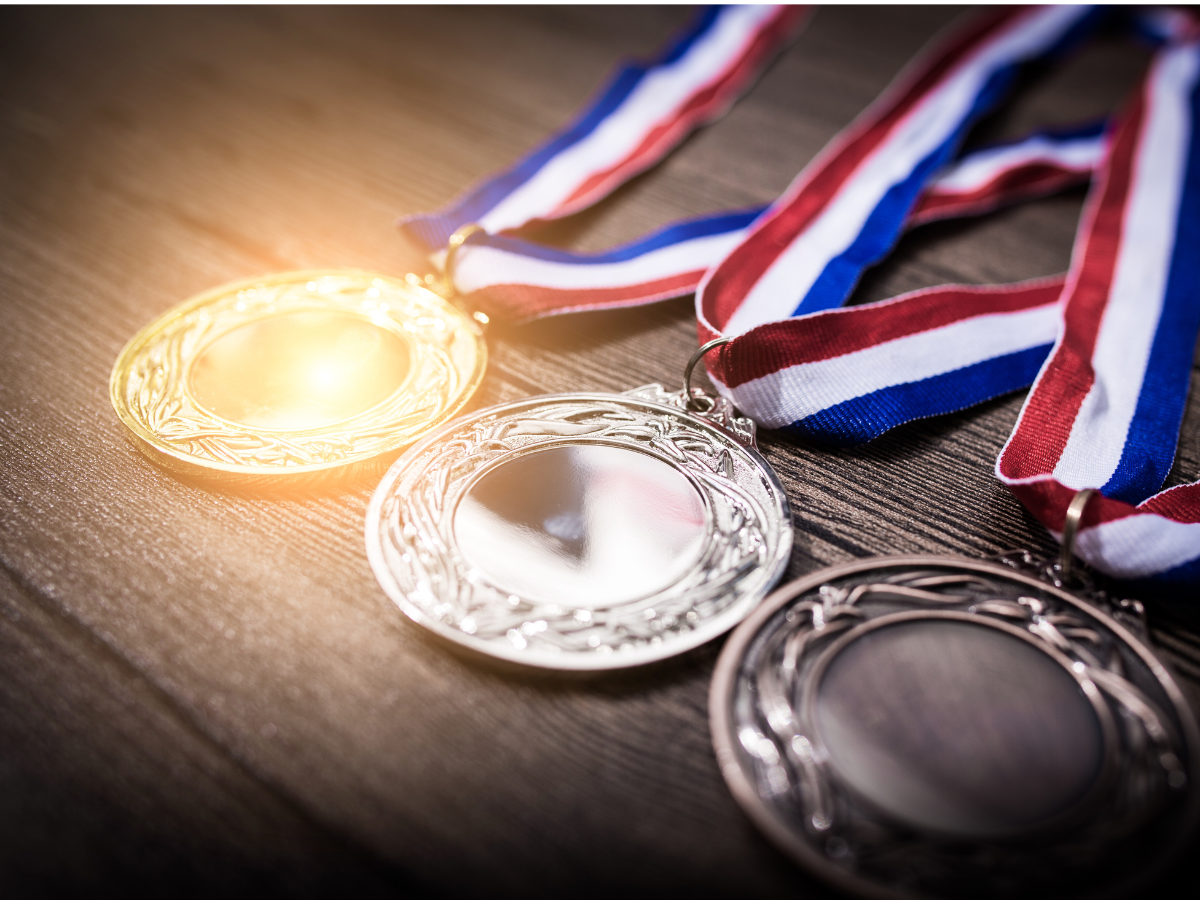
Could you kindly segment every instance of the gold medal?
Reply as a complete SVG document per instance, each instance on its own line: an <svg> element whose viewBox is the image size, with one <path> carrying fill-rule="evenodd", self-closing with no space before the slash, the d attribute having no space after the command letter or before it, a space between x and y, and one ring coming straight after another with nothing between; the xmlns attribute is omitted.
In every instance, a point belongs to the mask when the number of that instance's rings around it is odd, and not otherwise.
<svg viewBox="0 0 1200 900"><path fill-rule="evenodd" d="M226 285L198 295L152 322L130 340L117 359L110 380L111 401L137 448L152 460L179 474L201 476L231 486L315 486L382 472L402 448L455 414L478 387L486 364L486 346L478 323L422 284L417 276L398 279L363 271L335 270L285 273Z"/></svg>

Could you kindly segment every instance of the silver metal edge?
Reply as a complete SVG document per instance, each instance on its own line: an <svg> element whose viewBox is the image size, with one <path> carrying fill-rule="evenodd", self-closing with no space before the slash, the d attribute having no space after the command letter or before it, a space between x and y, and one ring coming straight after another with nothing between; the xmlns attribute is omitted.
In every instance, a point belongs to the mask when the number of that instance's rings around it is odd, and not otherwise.
<svg viewBox="0 0 1200 900"><path fill-rule="evenodd" d="M742 443L721 428L692 416L680 408L614 393L582 392L539 395L488 407L464 417L451 420L406 449L390 467L372 494L364 522L364 536L369 564L378 583L393 604L409 618L434 634L476 653L535 669L586 672L626 669L672 658L702 645L724 634L754 612L763 601L761 596L752 596L728 609L685 638L677 639L659 647L601 656L574 659L540 654L528 654L475 640L456 629L447 628L408 603L392 580L372 524L378 521L385 497L409 458L417 456L447 433L488 415L543 403L568 400L617 402L663 411L688 418L700 427L717 434L749 456L766 475L780 500L781 537L763 593L767 595L787 567L793 541L790 502L777 474L758 450Z"/></svg>

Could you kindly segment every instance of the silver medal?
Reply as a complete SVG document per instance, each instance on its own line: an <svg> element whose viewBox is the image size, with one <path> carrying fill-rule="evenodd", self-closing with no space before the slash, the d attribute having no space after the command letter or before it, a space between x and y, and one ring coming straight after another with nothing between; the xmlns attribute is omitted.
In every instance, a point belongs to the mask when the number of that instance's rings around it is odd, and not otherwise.
<svg viewBox="0 0 1200 900"><path fill-rule="evenodd" d="M776 475L755 448L753 421L737 416L728 401L687 390L673 393L655 384L622 394L587 393L541 396L497 406L456 421L425 437L397 460L375 492L367 513L366 542L370 563L385 592L410 618L449 640L509 661L554 669L591 670L633 666L672 656L704 643L742 621L764 597L787 564L792 540L788 501Z"/></svg>
<svg viewBox="0 0 1200 900"><path fill-rule="evenodd" d="M1133 888L1178 850L1198 818L1200 795L1195 789L1200 739L1193 716L1168 671L1145 645L1138 604L1109 605L1106 611L1038 577L1029 558L998 564L941 557L871 559L825 570L778 589L730 638L717 665L710 701L713 739L723 774L740 805L771 839L800 863L844 890L871 897L1044 897L1107 896Z"/></svg>

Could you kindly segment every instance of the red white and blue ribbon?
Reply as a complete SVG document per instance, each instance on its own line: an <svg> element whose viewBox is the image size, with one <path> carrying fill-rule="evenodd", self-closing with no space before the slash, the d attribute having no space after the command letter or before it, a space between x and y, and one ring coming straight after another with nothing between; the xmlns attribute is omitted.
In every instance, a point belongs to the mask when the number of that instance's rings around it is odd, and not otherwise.
<svg viewBox="0 0 1200 900"><path fill-rule="evenodd" d="M753 225L745 240L707 275L696 298L701 325L728 336L741 335L762 324L842 306L867 267L878 261L893 247L925 185L954 158L972 124L999 104L1023 64L1051 56L1075 41L1095 16L1090 8L1065 6L1026 10L1008 9L981 17L912 66L801 172L783 196Z"/></svg>
<svg viewBox="0 0 1200 900"><path fill-rule="evenodd" d="M683 34L667 45L653 62L623 66L574 123L508 169L475 185L438 213L407 217L399 223L403 231L431 251L442 250L457 228L476 223L490 235L510 231L534 221L554 219L580 211L608 195L621 184L657 163L693 130L722 116L795 34L810 11L805 7L744 6L706 8Z"/></svg>
<svg viewBox="0 0 1200 900"><path fill-rule="evenodd" d="M1061 302L1062 326L1052 351L1024 405L1020 419L997 464L997 474L1049 529L1061 529L1069 501L1080 488L1097 488L1103 493L1086 507L1075 547L1079 556L1114 576L1131 580L1150 578L1200 584L1200 481L1157 493L1172 466L1200 324L1200 47L1195 39L1170 46L1158 55L1144 85L1113 136L1109 160L1090 197Z"/></svg>
<svg viewBox="0 0 1200 900"><path fill-rule="evenodd" d="M831 445L870 440L903 422L956 410L1037 382L996 472L1052 531L1058 532L1074 491L1095 486L1106 494L1087 508L1075 547L1093 566L1122 578L1200 583L1200 485L1182 486L1155 496L1173 459L1200 317L1200 280L1192 250L1200 245L1200 142L1195 136L1197 45L1192 16L1155 10L1132 17L1140 35L1165 44L1136 104L1113 123L1042 134L963 156L959 149L969 128L1003 99L1021 64L1054 57L1079 39L1102 14L1083 6L988 12L924 55L800 173L784 196L767 208L715 215L677 224L612 252L588 255L552 250L498 231L579 207L545 206L527 216L499 217L460 249L454 283L484 308L512 319L647 302L695 290L700 337L733 339L707 360L717 387L760 423ZM864 306L842 308L866 268L884 257L905 229L938 218L968 215L1091 179L1093 186L1069 273L1062 277L1004 286L943 286ZM428 244L476 217L468 208L490 181L443 215ZM705 20L717 29L729 10Z"/></svg>
<svg viewBox="0 0 1200 900"><path fill-rule="evenodd" d="M1105 156L1105 122L1101 120L1066 129L1050 129L1036 131L1019 140L979 150L961 157L928 185L909 217L907 225L911 227L940 219L982 214L1019 201L1052 194L1072 186L1087 183Z"/></svg>
<svg viewBox="0 0 1200 900"><path fill-rule="evenodd" d="M640 305L694 293L705 273L743 240L748 227L768 206L709 215L678 223L607 252L588 254L551 248L511 235L474 234L459 252L454 271L455 288L488 314L514 322L557 314ZM979 214L1031 197L1042 196L1088 181L1104 154L1104 125L1102 121L1066 130L1035 132L1020 140L966 154L927 186L904 225L914 227L935 220Z"/></svg>

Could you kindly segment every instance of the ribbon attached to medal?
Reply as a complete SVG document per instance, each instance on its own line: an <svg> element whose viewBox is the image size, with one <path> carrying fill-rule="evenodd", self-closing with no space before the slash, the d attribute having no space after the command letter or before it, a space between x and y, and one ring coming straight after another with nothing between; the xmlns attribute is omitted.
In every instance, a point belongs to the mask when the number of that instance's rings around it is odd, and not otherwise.
<svg viewBox="0 0 1200 900"><path fill-rule="evenodd" d="M597 670L637 665L672 656L712 639L740 622L758 605L787 565L792 537L789 504L779 479L755 448L754 427L723 398L649 385L622 393L578 393L536 397L488 408L441 426L403 452L376 490L366 515L367 556L382 587L407 616L450 641L508 661L556 669ZM444 212L406 220L405 230L437 253L448 294L460 294L481 241L493 241L488 232L568 214L593 202L658 159L696 125L720 115L791 35L804 12L792 9L741 7L707 11L650 66L626 66L572 126L517 165L471 189ZM545 262L554 266L554 252L539 248Z"/></svg>
<svg viewBox="0 0 1200 900"><path fill-rule="evenodd" d="M1171 464L1200 317L1200 282L1190 270L1200 217L1200 138L1196 138L1200 44L1190 15L1140 12L1132 23L1161 48L1134 102L1117 118L963 154L960 147L972 124L1002 101L1020 65L1063 53L1103 17L1087 7L986 12L923 55L809 165L774 205L687 220L604 254L578 254L537 246L513 232L527 221L570 213L598 195L577 186L617 182L573 167L581 159L612 169L591 141L621 109L598 102L571 131L436 214L405 219L402 228L434 252L450 243L445 277L479 309L512 320L646 303L695 291L700 340L721 393L760 424L837 446L867 441L906 421L956 410L1035 384L996 471L1047 527L1063 533L1064 563L1058 568L1023 554L995 562L944 557L882 557L825 569L783 587L757 606L724 646L710 694L710 718L719 768L742 808L792 858L839 887L878 897L1065 896L1129 888L1181 849L1200 815L1200 730L1171 674L1151 652L1140 604L1067 588L1071 548L1099 569L1123 577L1200 582L1200 484L1153 496ZM528 649L547 636L573 669L607 664L578 650L604 640L634 663L652 651L637 639L663 635L657 604L641 619L571 601L536 607L527 596L487 597L459 567L446 514L441 474L482 443L512 434L513 410L502 408L445 428L402 456L373 499L367 522L368 554L383 587L412 618L464 644L483 627L493 655L548 666ZM1094 183L1067 275L1001 286L941 286L862 306L842 308L865 268L883 258L906 228L934 219L973 214L1090 180ZM549 397L526 401L558 422L577 421ZM716 20L772 15L744 9L709 13ZM579 422L596 428L611 415L592 407ZM466 595L481 612L463 618L453 605ZM1087 487L1105 492L1089 506Z"/></svg>
<svg viewBox="0 0 1200 900"><path fill-rule="evenodd" d="M1105 15L1087 6L1005 10L984 14L926 53L804 169L781 199L767 207L687 220L604 254L578 254L542 247L507 232L531 220L568 214L597 199L645 161L573 171L576 160L593 160L625 108L612 109L612 88L567 132L438 213L403 220L402 229L434 250L470 221L484 226L459 246L452 274L455 288L487 313L515 319L647 303L695 291L700 340L731 339L709 358L709 371L720 390L760 424L837 446L867 441L904 422L960 409L1034 384L1013 435L997 463L997 474L1053 533L1060 533L1075 492L1096 487L1103 495L1085 508L1074 549L1095 568L1120 578L1191 584L1200 582L1200 483L1156 493L1173 460L1200 318L1200 280L1192 274L1191 246L1200 230L1200 140L1195 135L1200 58L1195 22L1188 14L1154 11L1133 17L1134 30L1161 48L1135 100L1112 122L1032 135L1017 142L961 155L960 146L972 124L1000 103L1021 64L1061 55ZM973 214L1091 179L1093 184L1069 272L1063 277L999 286L942 286L854 308L842 308L864 270L886 254L906 228L939 218ZM716 22L768 23L756 40L782 26L785 13L744 8L707 14Z"/></svg>
<svg viewBox="0 0 1200 900"><path fill-rule="evenodd" d="M479 325L487 321L483 311L468 316L436 291L435 279L351 271L289 272L227 285L200 295L161 316L136 335L117 358L110 380L111 402L137 449L174 472L237 487L321 486L382 472L401 450L452 417L468 401L483 376L487 351ZM476 220L495 231L580 210L657 161L697 127L723 114L784 46L804 17L803 10L750 7L705 11L651 62L623 67L582 118L519 165L482 185L447 215L414 220L410 231L427 237L433 250L443 248L460 225Z"/></svg>

